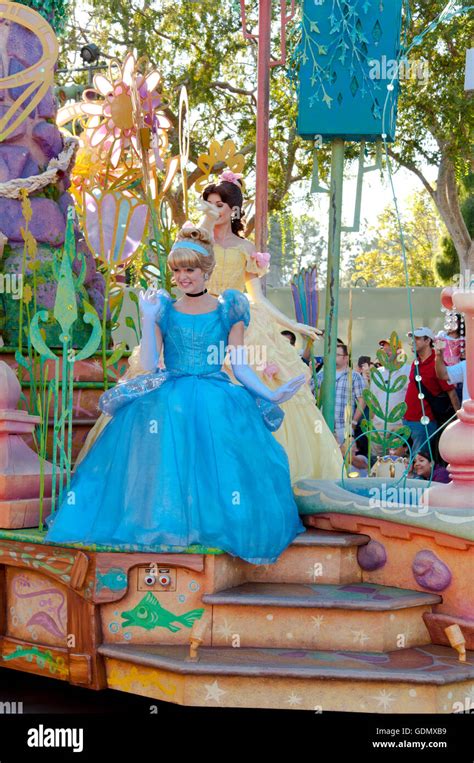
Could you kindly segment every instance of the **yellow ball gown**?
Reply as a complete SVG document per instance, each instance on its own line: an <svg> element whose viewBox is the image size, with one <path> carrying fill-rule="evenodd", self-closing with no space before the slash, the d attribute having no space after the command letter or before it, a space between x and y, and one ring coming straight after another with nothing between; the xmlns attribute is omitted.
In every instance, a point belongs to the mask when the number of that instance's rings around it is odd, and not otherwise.
<svg viewBox="0 0 474 763"><path fill-rule="evenodd" d="M285 413L282 425L273 435L287 451L292 482L307 478L341 479L343 461L338 445L316 404L309 385L305 383L292 398L280 406ZM286 328L279 324L263 302L253 300L249 295L251 318L249 326L245 331L244 340L248 350L247 361L263 382L272 390L303 372L310 380L310 372L297 351L281 333ZM266 274L269 268L259 266L255 257L250 254L244 244L224 248L215 242L214 247L216 265L207 286L211 294L218 295L228 288L245 291L246 272L260 277ZM265 366L271 372L277 370L274 374L265 373ZM229 366L227 371L233 376Z"/></svg>
<svg viewBox="0 0 474 763"><path fill-rule="evenodd" d="M280 405L286 414L282 424L273 434L287 452L292 482L308 478L340 479L343 461L338 445L315 402L309 384L304 384L292 399ZM294 377L304 373L310 378L310 373L296 350L280 332L284 329L269 311L264 302L254 301L249 297L251 316L250 325L245 331L245 344L249 350L247 360L259 377L269 388L274 389ZM216 266L207 285L208 292L217 296L229 288L245 292L246 272L261 277L268 271L268 267L259 267L256 258L249 253L244 244L224 248L220 244L214 243ZM101 415L89 434L76 462L83 458L110 419L106 415ZM143 372L139 362L139 348L135 347L129 362L129 368L125 376L129 378ZM230 365L225 369L233 377Z"/></svg>

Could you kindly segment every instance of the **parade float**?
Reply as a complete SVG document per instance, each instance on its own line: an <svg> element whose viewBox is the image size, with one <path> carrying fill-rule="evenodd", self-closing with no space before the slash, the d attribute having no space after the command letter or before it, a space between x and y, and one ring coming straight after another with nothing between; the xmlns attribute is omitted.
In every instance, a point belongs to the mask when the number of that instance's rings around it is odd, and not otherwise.
<svg viewBox="0 0 474 763"><path fill-rule="evenodd" d="M57 114L52 93L57 46L53 29L39 13L16 3L0 2L1 66L0 183L1 275L22 275L23 299L14 300L13 289L2 291L0 386L0 641L1 667L33 673L94 690L109 688L188 706L262 708L375 713L448 713L469 711L474 701L474 608L471 586L474 509L473 399L468 400L442 436L440 448L450 466L451 484L423 489L404 474L352 480L347 458L339 480L302 480L293 489L306 529L273 564L256 566L211 547L151 547L148 551L100 546L46 545L44 522L69 486L75 458L97 414L96 398L126 372L128 354L110 341L126 293L136 306L137 299L122 277L132 263L144 285L152 278L168 287L166 264L171 238L164 196L179 174L187 198L187 95L180 93L180 156L168 155L167 122L157 90L159 72L130 55L94 79L94 92ZM317 148L312 190L328 192L330 210L325 359L331 383L336 338L344 141L361 142L358 208L364 171L364 142L377 141L377 162L395 130L396 86L384 92L367 79L366 62L374 54L400 58L401 1L382 5L356 1L336 4L330 18L323 4L304 3L299 72L300 93L299 132L311 141L317 135L332 144L331 185L323 190L317 175ZM268 68L270 64L270 0L259 4L259 103L257 137L256 245L265 252L268 136ZM474 394L474 295L467 288L446 291L444 305L465 314L469 393ZM205 182L215 167L241 172L243 160L230 142L220 146L217 140L201 160L199 178ZM329 423L335 416L330 382L323 391L323 410ZM304 320L312 320L304 285L298 302ZM286 15L282 14L282 56L271 64L284 64ZM78 120L82 130L58 130ZM393 434L371 433L388 444Z"/></svg>

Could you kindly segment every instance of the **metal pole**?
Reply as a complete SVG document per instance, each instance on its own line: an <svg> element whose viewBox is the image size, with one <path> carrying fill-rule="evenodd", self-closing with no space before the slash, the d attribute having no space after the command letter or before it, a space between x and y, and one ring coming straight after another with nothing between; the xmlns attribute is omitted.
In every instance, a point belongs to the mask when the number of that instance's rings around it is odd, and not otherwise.
<svg viewBox="0 0 474 763"><path fill-rule="evenodd" d="M266 252L268 233L268 160L269 138L269 93L270 71L270 35L271 13L271 0L259 0L257 83L256 165L255 231L255 241L256 251Z"/></svg>
<svg viewBox="0 0 474 763"><path fill-rule="evenodd" d="M339 290L340 250L344 153L344 140L340 138L335 138L332 142L329 222L328 233L328 253L325 318L324 378L321 401L321 406L324 417L330 429L334 432L335 416L336 354L337 343Z"/></svg>

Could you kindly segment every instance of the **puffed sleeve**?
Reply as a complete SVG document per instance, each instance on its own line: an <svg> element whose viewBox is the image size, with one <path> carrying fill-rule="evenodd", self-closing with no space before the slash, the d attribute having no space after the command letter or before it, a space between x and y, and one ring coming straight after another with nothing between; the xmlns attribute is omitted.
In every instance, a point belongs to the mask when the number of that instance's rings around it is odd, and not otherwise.
<svg viewBox="0 0 474 763"><path fill-rule="evenodd" d="M157 291L158 310L156 314L155 321L158 325L163 335L166 333L170 308L172 303L172 299L167 290L161 289Z"/></svg>
<svg viewBox="0 0 474 763"><path fill-rule="evenodd" d="M246 272L257 275L259 277L266 275L269 271L270 267L270 255L267 253L262 253L254 251L252 252L245 250L246 264L245 266Z"/></svg>
<svg viewBox="0 0 474 763"><path fill-rule="evenodd" d="M246 295L235 289L226 289L219 298L219 301L221 317L228 332L236 322L243 321L245 326L248 327L250 320L250 306Z"/></svg>

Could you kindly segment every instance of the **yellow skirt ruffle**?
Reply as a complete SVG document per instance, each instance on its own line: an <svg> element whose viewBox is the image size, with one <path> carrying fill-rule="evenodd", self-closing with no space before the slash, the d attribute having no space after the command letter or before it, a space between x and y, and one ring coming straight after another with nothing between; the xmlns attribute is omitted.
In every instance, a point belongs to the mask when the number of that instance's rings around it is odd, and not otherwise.
<svg viewBox="0 0 474 763"><path fill-rule="evenodd" d="M304 384L292 398L280 406L286 415L279 429L273 433L278 442L285 448L289 461L291 478L293 483L301 479L340 479L343 461L338 445L315 402L314 397L308 384ZM245 330L245 343L248 349L248 362L266 385L273 389L303 373L310 379L310 372L297 351L281 333L284 329L269 312L264 303L250 301L251 317L249 328ZM269 377L261 366L265 363L269 371L275 370L275 374Z"/></svg>

